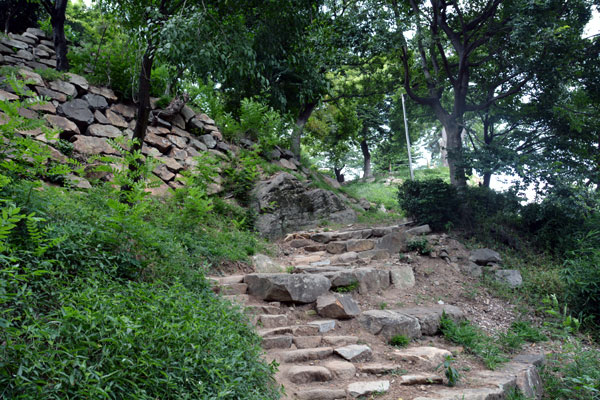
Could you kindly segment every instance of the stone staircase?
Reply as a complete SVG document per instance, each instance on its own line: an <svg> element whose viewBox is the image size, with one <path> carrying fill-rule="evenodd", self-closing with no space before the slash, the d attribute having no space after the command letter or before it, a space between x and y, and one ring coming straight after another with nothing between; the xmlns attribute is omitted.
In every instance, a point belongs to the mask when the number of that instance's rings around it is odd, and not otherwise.
<svg viewBox="0 0 600 400"><path fill-rule="evenodd" d="M255 265L258 272L250 274L212 277L215 291L244 307L262 340L266 359L280 364L275 380L285 387L285 399L323 400L363 398L431 400L450 399L480 400L505 399L510 389L519 388L528 398L541 398L542 387L537 368L543 361L543 355L533 354L519 355L496 371L487 370L480 362L439 336L440 319L443 313L456 321L464 320L465 315L459 307L443 303L411 304L390 308L372 303L382 298L393 299L415 286L414 265L405 263L415 254L403 255L412 236L429 234L428 226L407 229L404 225L326 232L303 232L290 235L279 244L285 254L277 259ZM457 387L449 387L443 371L437 367L448 357L453 357L456 367L460 369L461 378ZM451 249L436 245L433 257L451 267L461 259L452 255ZM400 349L389 344L398 334L410 339L410 344ZM428 235L427 240L439 244L445 240L436 235Z"/></svg>

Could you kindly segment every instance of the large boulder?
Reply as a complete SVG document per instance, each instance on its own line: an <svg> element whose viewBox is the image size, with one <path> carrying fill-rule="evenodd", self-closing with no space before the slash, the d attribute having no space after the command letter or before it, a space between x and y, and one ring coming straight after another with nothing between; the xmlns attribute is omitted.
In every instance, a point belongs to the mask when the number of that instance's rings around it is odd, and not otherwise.
<svg viewBox="0 0 600 400"><path fill-rule="evenodd" d="M265 237L272 238L280 237L286 233L315 226L324 219L337 223L350 223L356 221L356 213L341 200L335 193L322 189L314 189L305 187L303 183L291 174L283 172L276 175L269 180L259 182L254 189L252 195L254 199L252 206L258 215L255 225L260 233Z"/></svg>
<svg viewBox="0 0 600 400"><path fill-rule="evenodd" d="M499 253L493 250L486 248L481 249L476 249L471 252L469 259L469 261L476 263L476 264L485 266L489 263L501 263L501 257Z"/></svg>
<svg viewBox="0 0 600 400"><path fill-rule="evenodd" d="M244 281L248 286L248 293L252 295L268 301L283 301L301 303L311 303L316 301L318 297L328 292L331 285L330 281L322 275L312 274L250 274L245 277Z"/></svg>
<svg viewBox="0 0 600 400"><path fill-rule="evenodd" d="M320 316L329 318L344 319L351 318L361 313L357 303L354 300L351 295L335 294L327 294L317 298L317 312Z"/></svg>
<svg viewBox="0 0 600 400"><path fill-rule="evenodd" d="M388 341L396 335L403 335L409 338L417 338L421 337L421 327L417 318L391 310L370 310L362 313L358 319L366 330L375 335L381 335Z"/></svg>
<svg viewBox="0 0 600 400"><path fill-rule="evenodd" d="M59 113L77 124L81 131L85 131L88 125L93 124L94 120L94 114L90 111L88 102L82 99L76 99L69 101L62 104L57 108Z"/></svg>
<svg viewBox="0 0 600 400"><path fill-rule="evenodd" d="M390 254L394 255L400 252L407 252L407 235L403 232L394 232L384 235L376 245L376 249L382 249L387 250Z"/></svg>

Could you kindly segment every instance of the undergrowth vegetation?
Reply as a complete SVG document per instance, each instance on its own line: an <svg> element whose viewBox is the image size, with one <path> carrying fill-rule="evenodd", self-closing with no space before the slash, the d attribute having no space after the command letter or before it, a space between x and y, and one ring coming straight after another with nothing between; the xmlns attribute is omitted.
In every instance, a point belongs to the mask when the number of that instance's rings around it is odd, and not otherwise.
<svg viewBox="0 0 600 400"><path fill-rule="evenodd" d="M249 320L235 307L214 295L204 277L205 272L225 261L244 260L262 246L254 234L232 222L232 215L239 216L239 209L222 201L209 198L206 193L206 180L200 177L208 169L201 159L198 170L188 177L189 185L165 199L150 198L146 193L144 179L133 179L130 170L109 165L114 160L99 158L103 171L114 175L112 181L83 192L41 184L39 177L60 179L69 173L69 164L54 164L46 146L14 134L17 129L31 128L36 122L26 122L19 116L18 107L27 107L28 103L0 101L0 108L10 119L0 127L1 138L10 140L10 149L0 155L0 397L13 399L50 398L97 398L176 399L185 398L254 399L276 399L281 394L273 379L275 364L266 364L261 359L260 339L251 329ZM151 171L153 161L149 158L136 170L141 174ZM139 154L131 153L122 158L125 163L141 159Z"/></svg>

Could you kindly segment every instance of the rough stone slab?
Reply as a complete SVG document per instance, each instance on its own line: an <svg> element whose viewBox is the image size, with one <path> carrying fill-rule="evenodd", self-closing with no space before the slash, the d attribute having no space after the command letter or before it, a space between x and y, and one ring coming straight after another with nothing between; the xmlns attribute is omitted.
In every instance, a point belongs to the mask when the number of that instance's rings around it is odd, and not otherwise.
<svg viewBox="0 0 600 400"><path fill-rule="evenodd" d="M244 283L233 283L235 284L231 284L220 286L219 291L220 295L233 295L246 294L247 290L247 285Z"/></svg>
<svg viewBox="0 0 600 400"><path fill-rule="evenodd" d="M305 384L313 382L322 382L329 381L334 378L332 374L327 368L320 366L293 366L289 368L286 374L288 379L292 382L298 384Z"/></svg>
<svg viewBox="0 0 600 400"><path fill-rule="evenodd" d="M181 110L181 115L186 123L191 119L195 117L195 112L188 106L186 105L185 104Z"/></svg>
<svg viewBox="0 0 600 400"><path fill-rule="evenodd" d="M372 236L375 237L382 237L386 235L391 234L393 231L391 227L380 227L376 228L373 228L372 231Z"/></svg>
<svg viewBox="0 0 600 400"><path fill-rule="evenodd" d="M295 256L291 263L294 265L303 265L310 264L315 262L319 262L321 259L321 255L317 254L310 254L312 255L300 256Z"/></svg>
<svg viewBox="0 0 600 400"><path fill-rule="evenodd" d="M205 124L210 125L215 125L215 121L208 116L207 114L202 113L195 116L202 122Z"/></svg>
<svg viewBox="0 0 600 400"><path fill-rule="evenodd" d="M77 87L83 91L87 91L89 88L89 84L86 78L83 77L79 75L72 73L66 73L67 78L68 76L69 83L76 86ZM37 47L43 50L48 51L47 47L46 49L42 48L43 44Z"/></svg>
<svg viewBox="0 0 600 400"><path fill-rule="evenodd" d="M50 53L43 49L37 48L33 48L33 53L34 59L41 58L46 58L50 57Z"/></svg>
<svg viewBox="0 0 600 400"><path fill-rule="evenodd" d="M118 104L113 104L110 108L112 111L119 114L128 120L130 120L134 118L136 114L136 108L132 106L123 104L121 103L116 103Z"/></svg>
<svg viewBox="0 0 600 400"><path fill-rule="evenodd" d="M58 92L54 90L41 86L35 86L35 91L41 96L47 97L53 100L55 100L59 102L64 102L67 100L67 96L63 93Z"/></svg>
<svg viewBox="0 0 600 400"><path fill-rule="evenodd" d="M59 116L46 114L44 117L50 124L52 126L61 130L70 136L73 135L79 135L80 131L76 124L66 118Z"/></svg>
<svg viewBox="0 0 600 400"><path fill-rule="evenodd" d="M72 174L68 174L65 178L65 180L71 187L79 189L91 189L92 187L88 180L86 180L86 179Z"/></svg>
<svg viewBox="0 0 600 400"><path fill-rule="evenodd" d="M111 123L108 120L101 111L98 110L94 112L94 115L95 121L101 124L107 125Z"/></svg>
<svg viewBox="0 0 600 400"><path fill-rule="evenodd" d="M57 66L57 61L54 59L40 59L39 61L42 63L47 65L53 68L56 68Z"/></svg>
<svg viewBox="0 0 600 400"><path fill-rule="evenodd" d="M394 335L403 335L409 338L417 338L421 337L421 327L417 318L413 317L390 310L370 310L362 313L358 319L365 329L375 335L382 335L388 342Z"/></svg>
<svg viewBox="0 0 600 400"><path fill-rule="evenodd" d="M493 250L486 248L476 249L471 251L470 255L469 260L479 265L486 265L489 263L501 263L502 259L499 253Z"/></svg>
<svg viewBox="0 0 600 400"><path fill-rule="evenodd" d="M314 243L311 240L303 238L298 238L300 239L294 239L289 242L289 246L293 248L300 248L305 247Z"/></svg>
<svg viewBox="0 0 600 400"><path fill-rule="evenodd" d="M320 267L325 267L330 265L331 264L331 260L329 259L319 261L310 263L311 266Z"/></svg>
<svg viewBox="0 0 600 400"><path fill-rule="evenodd" d="M437 375L428 373L422 373L420 374L416 374L404 375L400 376L398 380L401 385L416 385L437 384L443 384L443 378Z"/></svg>
<svg viewBox="0 0 600 400"><path fill-rule="evenodd" d="M546 361L544 353L538 353L536 354L521 354L514 357L512 361L518 363L529 364L534 365L538 367L545 365Z"/></svg>
<svg viewBox="0 0 600 400"><path fill-rule="evenodd" d="M24 68L20 68L18 72L24 79L33 81L37 86L45 86L44 82L41 76L38 74L32 71L30 71Z"/></svg>
<svg viewBox="0 0 600 400"><path fill-rule="evenodd" d="M234 284L239 283L243 283L244 275L229 275L231 276L217 277L209 277L209 279L215 280L218 284L223 285Z"/></svg>
<svg viewBox="0 0 600 400"><path fill-rule="evenodd" d="M339 242L335 241L337 242L329 242L326 247L326 251L329 253L334 254L339 254L343 253L347 251L345 242Z"/></svg>
<svg viewBox="0 0 600 400"><path fill-rule="evenodd" d="M294 393L298 400L339 400L346 399L346 391L342 389L322 389L311 389L299 391Z"/></svg>
<svg viewBox="0 0 600 400"><path fill-rule="evenodd" d="M394 310L395 312L409 316L417 319L421 327L421 334L431 336L438 333L440 328L440 321L443 313L445 312L448 318L457 323L465 319L464 313L458 307L450 305L436 305L428 307L417 307L405 308Z"/></svg>
<svg viewBox="0 0 600 400"><path fill-rule="evenodd" d="M307 361L325 359L333 354L333 348L329 347L322 347L318 348L308 349L293 350L282 353L281 356L283 362L291 363L298 362L303 362Z"/></svg>
<svg viewBox="0 0 600 400"><path fill-rule="evenodd" d="M285 272L285 268L280 264L269 257L265 255L261 254L257 254L252 257L252 262L256 272L259 273L272 273Z"/></svg>
<svg viewBox="0 0 600 400"><path fill-rule="evenodd" d="M343 319L353 318L361 313L357 303L354 300L351 295L335 294L327 294L317 298L317 302L316 306L317 312L320 316L328 318Z"/></svg>
<svg viewBox="0 0 600 400"><path fill-rule="evenodd" d="M94 116L90 110L87 101L80 99L75 99L62 104L58 108L58 112L76 123L81 128L82 124L86 126L92 124L94 121Z"/></svg>
<svg viewBox="0 0 600 400"><path fill-rule="evenodd" d="M122 132L117 128L111 125L93 124L88 127L85 135L91 136L111 138L116 138L122 136Z"/></svg>
<svg viewBox="0 0 600 400"><path fill-rule="evenodd" d="M13 94L0 89L0 101L11 101L18 100L19 98L19 96Z"/></svg>
<svg viewBox="0 0 600 400"><path fill-rule="evenodd" d="M31 27L29 28L27 28L26 31L28 33L36 36L43 39L47 38L47 37L44 31L40 29Z"/></svg>
<svg viewBox="0 0 600 400"><path fill-rule="evenodd" d="M383 381L360 382L356 382L349 384L347 390L349 395L355 398L363 396L367 396L376 393L380 393L389 391L390 384L388 380L381 380Z"/></svg>
<svg viewBox="0 0 600 400"><path fill-rule="evenodd" d="M320 336L299 336L293 338L293 342L297 349L299 349L316 348L320 346L322 341L322 337Z"/></svg>
<svg viewBox="0 0 600 400"><path fill-rule="evenodd" d="M292 335L282 335L280 336L271 336L263 337L261 344L262 348L266 350L273 349L288 349L291 347L293 338Z"/></svg>
<svg viewBox="0 0 600 400"><path fill-rule="evenodd" d="M128 124L126 120L118 114L114 112L107 108L106 113L106 117L111 125L113 125L120 128L128 128Z"/></svg>
<svg viewBox="0 0 600 400"><path fill-rule="evenodd" d="M389 271L376 269L377 268L355 268L353 272L359 284L358 291L362 294L373 293L379 290L388 288L390 285L390 276Z"/></svg>
<svg viewBox="0 0 600 400"><path fill-rule="evenodd" d="M116 102L118 99L113 90L105 87L88 86L90 87L88 89L90 93L98 95L103 97L110 102Z"/></svg>
<svg viewBox="0 0 600 400"><path fill-rule="evenodd" d="M426 224L426 225L419 226L412 228L408 229L406 232L407 235L423 235L431 233L432 230L431 230L430 226Z"/></svg>
<svg viewBox="0 0 600 400"><path fill-rule="evenodd" d="M171 181L175 176L175 174L170 171L169 170L164 164L159 164L153 171L153 173L161 179L166 182Z"/></svg>
<svg viewBox="0 0 600 400"><path fill-rule="evenodd" d="M350 379L354 377L356 372L356 368L351 362L336 360L330 360L332 361L327 361L322 365L330 371L336 379Z"/></svg>
<svg viewBox="0 0 600 400"><path fill-rule="evenodd" d="M512 288L516 288L522 286L523 280L521 274L519 270L514 270L504 269L502 270L497 270L495 273L495 277L496 281L507 285Z"/></svg>
<svg viewBox="0 0 600 400"><path fill-rule="evenodd" d="M323 336L321 341L325 344L335 347L344 346L352 344L356 344L358 341L358 337L354 336Z"/></svg>
<svg viewBox="0 0 600 400"><path fill-rule="evenodd" d="M96 94L90 93L89 93L85 95L84 94L83 99L88 102L89 106L94 110L99 110L103 111L107 109L108 107L108 103L105 97Z"/></svg>
<svg viewBox="0 0 600 400"><path fill-rule="evenodd" d="M249 285L248 289L250 294L258 297L264 300L287 301L302 303L310 303L315 301L321 295L328 292L331 285L330 280L321 275L310 274L262 274L250 274L245 277L245 282Z"/></svg>
<svg viewBox="0 0 600 400"><path fill-rule="evenodd" d="M27 43L9 38L10 37L3 37L0 39L0 43L4 44L10 48L14 48L26 50L29 46Z"/></svg>
<svg viewBox="0 0 600 400"><path fill-rule="evenodd" d="M162 163L171 171L175 173L176 173L184 169L184 166L173 159L168 157L158 157L157 160Z"/></svg>
<svg viewBox="0 0 600 400"><path fill-rule="evenodd" d="M362 252L366 251L371 250L375 247L375 243L373 240L367 239L356 239L352 240L348 240L346 243L346 250L349 252L353 251L356 252Z"/></svg>
<svg viewBox="0 0 600 400"><path fill-rule="evenodd" d="M257 331L258 335L263 338L267 337L284 335L289 334L293 334L293 328L292 326L288 326L286 327L280 327L269 329L261 329Z"/></svg>
<svg viewBox="0 0 600 400"><path fill-rule="evenodd" d="M20 58L27 61L33 61L34 59L34 57L32 53L26 50L21 50L18 50L15 56L15 57Z"/></svg>
<svg viewBox="0 0 600 400"><path fill-rule="evenodd" d="M442 363L447 356L451 356L451 351L430 346L422 346L420 347L415 347L404 349L398 349L393 352L393 356L397 359L405 361L420 362L426 363L434 368L441 363Z"/></svg>
<svg viewBox="0 0 600 400"><path fill-rule="evenodd" d="M384 249L371 249L373 250L369 250L358 253L358 258L362 259L375 260L377 261L389 259L390 255L388 251Z"/></svg>
<svg viewBox="0 0 600 400"><path fill-rule="evenodd" d="M183 149L186 147L187 143L187 139L185 138L174 135L169 134L167 137L174 145L181 149Z"/></svg>
<svg viewBox="0 0 600 400"><path fill-rule="evenodd" d="M390 254L395 255L401 252L407 252L407 238L405 233L401 232L393 232L382 237L377 244L375 248L387 250Z"/></svg>
<svg viewBox="0 0 600 400"><path fill-rule="evenodd" d="M73 84L60 80L57 80L49 82L49 85L51 89L65 94L65 95L73 97L77 96L77 90Z"/></svg>
<svg viewBox="0 0 600 400"><path fill-rule="evenodd" d="M481 266L471 261L470 261L466 264L464 264L459 267L460 269L464 274L479 278L483 275L483 270Z"/></svg>
<svg viewBox="0 0 600 400"><path fill-rule="evenodd" d="M284 326L288 325L288 319L285 314L273 315L268 314L264 314L259 316L259 321L261 325L265 328L272 328ZM245 285L247 284L242 284Z"/></svg>
<svg viewBox="0 0 600 400"><path fill-rule="evenodd" d="M395 267L390 270L390 278L391 282L396 288L403 289L410 288L415 286L415 278L414 273L412 267L407 265Z"/></svg>
<svg viewBox="0 0 600 400"><path fill-rule="evenodd" d="M208 149L212 149L216 147L217 143L214 138L210 135L208 135L210 134L200 135L199 140L202 142L206 145Z"/></svg>
<svg viewBox="0 0 600 400"><path fill-rule="evenodd" d="M334 320L317 320L319 321L314 321L308 322L308 325L315 326L319 327L319 333L325 333L335 329L336 321Z"/></svg>
<svg viewBox="0 0 600 400"><path fill-rule="evenodd" d="M168 152L168 151L172 145L170 141L166 137L162 137L150 132L148 132L143 140L151 146L157 148L160 152L164 154Z"/></svg>
<svg viewBox="0 0 600 400"><path fill-rule="evenodd" d="M319 332L319 327L314 325L296 325L291 327L291 329L292 333L296 336L313 336L318 334Z"/></svg>
<svg viewBox="0 0 600 400"><path fill-rule="evenodd" d="M395 364L381 363L371 363L367 364L364 364L358 368L361 373L373 374L375 375L382 374L386 374L401 369L401 366Z"/></svg>
<svg viewBox="0 0 600 400"><path fill-rule="evenodd" d="M329 232L325 232L321 233L316 233L312 235L311 235L310 239L316 242L326 244L333 240L333 234Z"/></svg>
<svg viewBox="0 0 600 400"><path fill-rule="evenodd" d="M92 137L93 136L74 135L73 147L74 151L81 154L90 155L104 154L113 155L119 155L118 151L113 148L108 144L104 138Z"/></svg>
<svg viewBox="0 0 600 400"><path fill-rule="evenodd" d="M370 347L366 345L354 344L336 348L335 347L334 352L342 357L348 361L353 362L366 362L371 360L373 356L373 353Z"/></svg>
<svg viewBox="0 0 600 400"><path fill-rule="evenodd" d="M29 107L31 110L52 114L56 114L57 110L55 106L52 103L48 102L44 102L46 103L32 105Z"/></svg>

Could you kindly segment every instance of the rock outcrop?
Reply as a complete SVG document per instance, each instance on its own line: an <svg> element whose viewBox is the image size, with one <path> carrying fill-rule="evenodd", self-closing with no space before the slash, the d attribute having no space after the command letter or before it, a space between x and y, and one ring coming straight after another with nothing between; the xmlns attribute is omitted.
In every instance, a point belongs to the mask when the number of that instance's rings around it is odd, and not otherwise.
<svg viewBox="0 0 600 400"><path fill-rule="evenodd" d="M276 238L294 230L313 227L324 219L337 223L350 223L356 221L356 213L342 199L332 192L317 188L313 189L305 187L303 183L290 173L282 172L265 181L258 182L252 193L254 200L252 206L258 215L255 226L262 235L269 238Z"/></svg>

